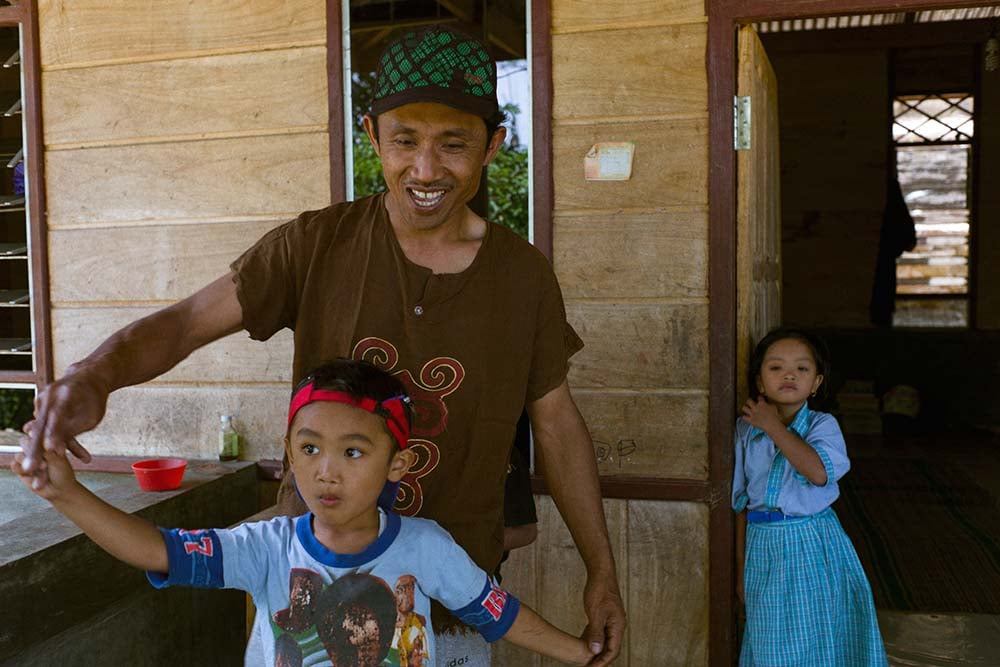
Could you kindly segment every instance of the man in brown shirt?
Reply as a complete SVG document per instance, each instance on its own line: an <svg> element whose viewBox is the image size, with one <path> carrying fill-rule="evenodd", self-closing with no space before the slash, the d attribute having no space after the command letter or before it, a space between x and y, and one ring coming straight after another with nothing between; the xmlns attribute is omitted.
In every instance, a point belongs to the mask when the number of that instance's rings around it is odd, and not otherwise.
<svg viewBox="0 0 1000 667"><path fill-rule="evenodd" d="M526 404L549 489L581 552L588 574L583 600L589 622L585 634L595 654L594 665L607 665L618 653L626 624L603 512L591 438L566 384L569 357L583 345L566 321L561 293L549 263L536 249L502 227L487 222L466 206L478 190L483 167L491 161L506 137L496 99L496 66L479 41L437 26L404 36L388 46L380 59L375 101L363 124L380 158L389 192L307 213L271 231L232 264L232 270L190 297L118 331L39 395L29 455L43 484L40 447L87 455L72 437L96 426L103 416L108 395L117 388L143 382L164 373L201 346L245 328L254 339L265 339L287 326L295 331L294 381L333 356L365 359L400 377L414 402L418 416L410 446L421 455L396 494L396 510L438 520L487 572L496 569L502 550L504 480L517 420ZM281 500L288 511L295 512L294 487L286 486Z"/></svg>

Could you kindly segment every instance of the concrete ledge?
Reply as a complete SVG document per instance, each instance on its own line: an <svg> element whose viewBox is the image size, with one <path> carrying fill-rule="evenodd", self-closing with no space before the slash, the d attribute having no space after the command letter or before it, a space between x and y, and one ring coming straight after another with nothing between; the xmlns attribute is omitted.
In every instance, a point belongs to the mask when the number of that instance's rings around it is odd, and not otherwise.
<svg viewBox="0 0 1000 667"><path fill-rule="evenodd" d="M0 664L92 664L97 655L109 654L110 645L145 644L149 655L198 655L202 647L210 655L242 656L245 637L244 595L210 591L165 593L151 589L144 574L107 555L54 509L44 508L4 524L0 544L0 600L4 600L0 617ZM211 527L231 525L257 512L257 470L254 462L189 461L182 486L175 491L151 493L139 490L132 476L123 477L123 484L100 489L96 493L113 505L167 527ZM198 629L196 635L184 637L185 651L179 653L170 626L174 623ZM65 661L62 657L66 644L55 639L73 635L72 649L84 662ZM161 662L136 662L125 658L101 664L165 664ZM205 663L195 658L197 664L230 664L230 659ZM124 605L132 611L120 615L112 610ZM29 654L34 657L30 663L21 662Z"/></svg>

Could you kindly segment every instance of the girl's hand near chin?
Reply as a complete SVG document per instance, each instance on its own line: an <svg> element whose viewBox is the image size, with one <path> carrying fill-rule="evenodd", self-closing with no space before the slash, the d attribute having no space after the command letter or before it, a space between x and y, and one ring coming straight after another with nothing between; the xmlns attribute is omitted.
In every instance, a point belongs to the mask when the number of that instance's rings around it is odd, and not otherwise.
<svg viewBox="0 0 1000 667"><path fill-rule="evenodd" d="M761 396L756 399L748 399L742 408L742 419L754 426L768 432L776 428L783 429L784 427L778 414L777 408L766 401L765 397Z"/></svg>

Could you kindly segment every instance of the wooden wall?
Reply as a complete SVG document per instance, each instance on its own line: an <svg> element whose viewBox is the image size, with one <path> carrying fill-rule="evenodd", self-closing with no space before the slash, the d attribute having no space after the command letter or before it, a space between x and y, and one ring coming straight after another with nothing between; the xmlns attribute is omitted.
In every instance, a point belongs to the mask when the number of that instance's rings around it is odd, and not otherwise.
<svg viewBox="0 0 1000 667"><path fill-rule="evenodd" d="M569 382L595 439L602 474L707 480L708 347L707 218L708 131L705 4L700 0L619 0L597 3L586 0L554 0L552 7L554 182L554 263L566 300L569 317L587 345L574 359ZM699 503L607 499L605 505L630 624L624 650L616 665L688 666L706 664L708 649L708 506ZM586 572L550 498L540 498L539 541L514 553L504 568L505 583L559 626L578 633L586 625L580 602ZM632 180L621 182L587 182L583 175L583 158L594 142L635 141ZM501 644L494 665L541 665L550 663Z"/></svg>
<svg viewBox="0 0 1000 667"><path fill-rule="evenodd" d="M190 3L181 1L109 3L92 0L39 0L43 116L50 256L53 344L56 375L95 347L107 335L136 318L187 295L228 270L228 263L266 230L304 210L329 204L325 4L305 1L262 0L252 3ZM97 454L171 453L204 458L215 456L219 413L235 413L251 459L280 456L280 426L290 378L291 336L282 334L264 346L238 334L196 354L169 373L149 384L115 393L102 426L81 439Z"/></svg>
<svg viewBox="0 0 1000 667"><path fill-rule="evenodd" d="M112 3L39 0L56 375L124 324L194 291L227 270L228 263L267 229L307 208L328 204L329 164L324 3L309 2ZM609 475L707 480L708 361L707 216L708 131L705 4L703 0L553 0L554 262L564 290L570 319L588 345L574 360L570 381L596 441L601 471ZM239 334L202 350L155 382L115 393L100 429L81 439L97 454L141 453L213 457L219 413L236 412L250 458L276 458L290 369L290 335L260 345ZM708 660L708 506L698 503L609 498L605 505L631 622L620 665L697 666ZM504 573L514 590L564 628L582 630L583 565L551 500L539 497L541 534L535 546L517 552ZM585 182L582 159L593 142L635 141L634 173L630 182ZM496 665L537 665L542 661L499 647Z"/></svg>

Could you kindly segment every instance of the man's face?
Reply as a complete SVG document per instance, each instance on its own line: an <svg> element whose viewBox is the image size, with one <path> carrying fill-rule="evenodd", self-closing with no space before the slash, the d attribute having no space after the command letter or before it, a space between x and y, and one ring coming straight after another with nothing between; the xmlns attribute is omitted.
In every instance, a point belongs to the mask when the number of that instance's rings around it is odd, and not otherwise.
<svg viewBox="0 0 1000 667"><path fill-rule="evenodd" d="M378 137L371 117L364 117L365 128L381 160L384 175L389 191L385 203L394 226L402 225L412 231L432 230L447 224L460 224L465 216L467 202L473 198L479 187L482 168L492 160L503 142L506 130L500 129L487 141L485 122L477 116L440 104L423 102L404 105L383 113L378 118Z"/></svg>

